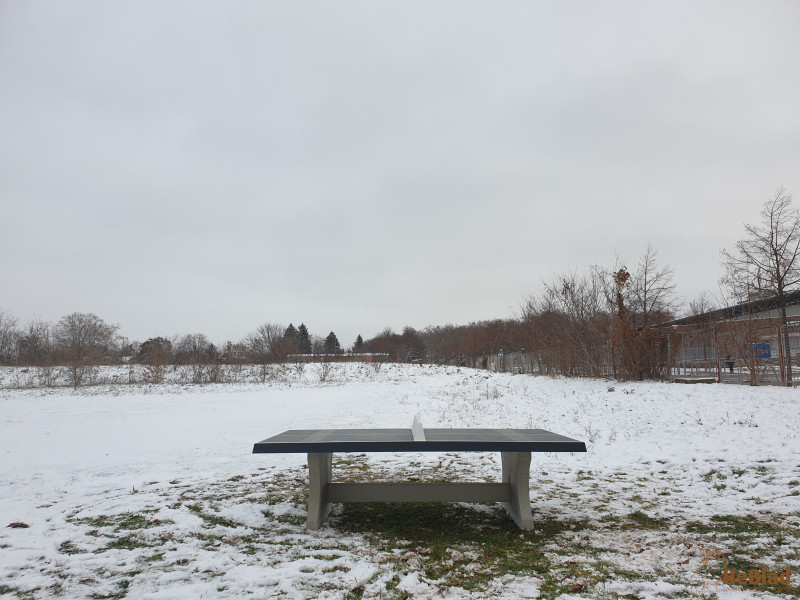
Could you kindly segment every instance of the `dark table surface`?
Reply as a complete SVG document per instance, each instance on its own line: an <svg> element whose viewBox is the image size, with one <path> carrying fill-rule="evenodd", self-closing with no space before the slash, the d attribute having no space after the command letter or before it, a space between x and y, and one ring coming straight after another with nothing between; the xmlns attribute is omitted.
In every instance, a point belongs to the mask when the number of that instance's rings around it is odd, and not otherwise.
<svg viewBox="0 0 800 600"><path fill-rule="evenodd" d="M428 451L492 451L515 452L586 452L585 443L541 429L448 429L424 428L425 441L414 441L411 429L337 429L289 430L255 444L252 453L305 453L350 452L405 452Z"/></svg>

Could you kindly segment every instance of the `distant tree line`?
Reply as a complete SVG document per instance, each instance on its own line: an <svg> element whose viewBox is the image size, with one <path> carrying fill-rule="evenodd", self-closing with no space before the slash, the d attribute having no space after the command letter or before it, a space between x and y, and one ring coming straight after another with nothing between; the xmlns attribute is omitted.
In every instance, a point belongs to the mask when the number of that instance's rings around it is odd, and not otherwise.
<svg viewBox="0 0 800 600"><path fill-rule="evenodd" d="M391 360L408 361L424 360L428 362L472 366L487 366L475 359L523 352L535 362L537 371L572 376L597 376L613 374L619 378L661 378L666 360L666 338L656 333L653 327L675 316L678 306L672 268L658 266L656 250L649 245L631 274L623 264L609 269L594 266L583 273L570 271L562 273L543 283L541 291L532 295L523 303L516 318L490 320L461 325L431 326L419 331L406 326L400 334L387 329L364 343L369 352L387 352Z"/></svg>
<svg viewBox="0 0 800 600"><path fill-rule="evenodd" d="M160 381L163 377L163 370L170 365L202 366L228 364L259 364L264 365L285 362L296 355L335 355L344 353L336 334L332 331L324 338L311 334L305 324L284 326L276 323L264 323L239 342L228 341L219 345L212 343L205 334L195 333L178 336L161 336L150 338L142 342L131 341L119 334L119 325L108 323L98 316L90 313L70 313L54 323L37 318L22 326L17 318L8 311L0 311L0 365L34 366L46 369L57 366L69 368L71 382L77 386L87 383L91 377L93 368L100 365L137 364L148 366L150 376L147 380ZM354 352L364 351L364 339L359 335L353 344Z"/></svg>
<svg viewBox="0 0 800 600"><path fill-rule="evenodd" d="M380 354L392 361L484 366L489 357L523 352L540 372L573 376L610 376L623 379L656 379L666 376L669 336L657 326L676 317L680 308L672 268L659 265L657 251L649 244L632 269L618 261L613 267L593 266L583 271L566 271L553 276L523 302L515 318L490 320L461 325L438 325L419 330L407 326L398 334L388 328L366 341L359 334L348 352ZM47 369L57 365L68 368L73 385L82 385L92 374L92 367L102 364L145 364L151 381L159 381L167 365L193 365L199 381L214 380L213 365L267 365L286 362L303 355L322 355L328 358L345 352L333 330L324 338L310 333L308 327L265 322L240 341L214 345L203 333L150 338L141 343L119 336L119 328L90 313L69 313L54 324L37 318L22 326L10 312L0 312L0 365L39 366L46 377ZM786 297L800 286L800 213L791 206L791 198L782 187L762 205L760 225L745 225L746 234L733 251L721 251L725 274L720 280L720 304L747 303L758 298L778 298L782 325L787 325ZM743 357L758 339L752 324L745 321L733 333ZM688 305L688 314L700 315L715 309L715 300L705 291ZM790 358L788 330L784 327L783 351ZM789 360L788 383L793 379Z"/></svg>
<svg viewBox="0 0 800 600"><path fill-rule="evenodd" d="M583 272L569 271L557 274L524 302L516 318L490 320L461 325L438 325L419 330L406 326L400 334L387 329L366 340L359 334L350 351L381 354L391 361L486 366L479 358L518 352L527 354L540 372L573 376L605 376L632 379L663 378L668 342L654 327L675 316L678 306L672 268L659 266L656 251L649 245L632 271L619 264L612 268L592 267ZM187 365L196 370L194 381L214 380L213 365L251 364L264 366L287 362L303 355L322 355L327 358L344 352L333 330L325 338L311 334L304 322L297 326L265 322L240 341L214 345L202 332L173 337L152 337L140 343L118 335L119 325L111 325L92 313L71 313L54 324L37 319L20 328L11 313L0 313L0 360L4 364L68 367L72 384L81 386L91 375L91 367L102 364L138 364L146 366L148 381L162 381L167 365ZM703 296L690 305L690 310L710 309L709 298Z"/></svg>

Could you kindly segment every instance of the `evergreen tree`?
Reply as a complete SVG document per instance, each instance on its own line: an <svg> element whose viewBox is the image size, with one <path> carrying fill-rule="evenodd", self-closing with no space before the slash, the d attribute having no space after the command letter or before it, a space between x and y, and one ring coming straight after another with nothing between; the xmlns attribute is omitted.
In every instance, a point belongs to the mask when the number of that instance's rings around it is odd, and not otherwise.
<svg viewBox="0 0 800 600"><path fill-rule="evenodd" d="M297 330L297 335L299 352L304 354L308 354L312 353L312 346L309 332L305 324L301 323L301 324Z"/></svg>
<svg viewBox="0 0 800 600"><path fill-rule="evenodd" d="M359 352L359 353L364 351L364 342L362 336L359 334L357 337L355 342L353 346L353 351L355 352Z"/></svg>
<svg viewBox="0 0 800 600"><path fill-rule="evenodd" d="M298 330L294 327L292 323L285 329L284 336L287 340L298 340Z"/></svg>
<svg viewBox="0 0 800 600"><path fill-rule="evenodd" d="M341 350L339 342L337 337L334 332L331 331L324 341L324 347L325 353L332 354L339 353Z"/></svg>

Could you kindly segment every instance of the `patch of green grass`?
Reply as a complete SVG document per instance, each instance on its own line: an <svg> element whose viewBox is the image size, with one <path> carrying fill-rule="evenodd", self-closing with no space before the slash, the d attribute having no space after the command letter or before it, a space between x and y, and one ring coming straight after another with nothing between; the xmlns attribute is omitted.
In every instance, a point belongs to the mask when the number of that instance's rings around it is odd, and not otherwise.
<svg viewBox="0 0 800 600"><path fill-rule="evenodd" d="M306 521L306 517L300 515L285 514L281 515L277 515L273 518L280 523L287 524L295 526L303 526Z"/></svg>
<svg viewBox="0 0 800 600"><path fill-rule="evenodd" d="M734 535L745 534L763 534L771 536L785 533L784 529L773 524L759 519L755 516L719 515L714 515L708 524L697 522L687 523L687 530L691 532L704 534L709 533L725 533Z"/></svg>
<svg viewBox="0 0 800 600"><path fill-rule="evenodd" d="M153 546L153 545L134 535L127 535L122 537L116 538L112 541L100 552L111 549L128 550L133 550L139 548L148 548Z"/></svg>
<svg viewBox="0 0 800 600"><path fill-rule="evenodd" d="M601 518L599 520L604 523L618 523L621 521L620 517L614 515L608 514L609 515L605 515Z"/></svg>
<svg viewBox="0 0 800 600"><path fill-rule="evenodd" d="M708 472L702 475L702 479L707 483L711 482L712 478L725 479L728 477L715 469L713 469Z"/></svg>
<svg viewBox="0 0 800 600"><path fill-rule="evenodd" d="M119 591L115 592L111 592L104 594L97 592L92 593L88 597L94 600L120 600L127 595L130 582L126 580L124 580L118 583Z"/></svg>
<svg viewBox="0 0 800 600"><path fill-rule="evenodd" d="M141 559L145 562L158 562L164 559L164 554L163 552L161 553L157 553L143 559Z"/></svg>
<svg viewBox="0 0 800 600"><path fill-rule="evenodd" d="M236 528L240 526L239 524L218 514L211 513L204 510L201 504L194 504L192 505L187 505L187 508L203 520L206 527L212 528L218 526L232 528Z"/></svg>
<svg viewBox="0 0 800 600"><path fill-rule="evenodd" d="M50 586L48 589L51 595L55 596L59 596L64 593L63 586L63 582L59 581Z"/></svg>
<svg viewBox="0 0 800 600"><path fill-rule="evenodd" d="M634 522L635 525L628 523L622 525L621 529L632 529L637 527L647 529L664 529L668 527L669 523L667 519L661 519L649 516L642 511L638 510L627 515L627 519Z"/></svg>
<svg viewBox="0 0 800 600"><path fill-rule="evenodd" d="M391 504L346 504L340 517L331 520L336 529L367 535L377 547L388 553L398 569L403 570L408 556L412 557L412 564L419 562L422 573L427 579L436 580L468 590L483 589L490 580L502 574L515 573L531 574L545 577L554 568L542 548L564 531L578 531L586 527L586 522L540 518L535 521L535 531L522 532L501 509L480 510L456 504L437 503ZM481 566L480 570L474 570L475 563Z"/></svg>
<svg viewBox="0 0 800 600"><path fill-rule="evenodd" d="M224 540L222 536L199 532L194 532L189 534L203 543L203 549L213 549L221 545Z"/></svg>
<svg viewBox="0 0 800 600"><path fill-rule="evenodd" d="M364 586L360 585L354 588L353 588L346 593L343 597L344 600L361 600L365 591Z"/></svg>
<svg viewBox="0 0 800 600"><path fill-rule="evenodd" d="M566 593L568 593L568 589L564 586L561 583L558 579L551 574L546 574L540 588L540 596L544 598L557 598Z"/></svg>
<svg viewBox="0 0 800 600"><path fill-rule="evenodd" d="M70 539L61 543L58 548L59 552L70 555L86 553L86 550L78 547Z"/></svg>
<svg viewBox="0 0 800 600"><path fill-rule="evenodd" d="M360 471L368 471L369 467L366 461L365 457L356 455L351 457L337 455L337 458L333 462L333 466L334 470L339 469L352 469Z"/></svg>
<svg viewBox="0 0 800 600"><path fill-rule="evenodd" d="M75 523L92 527L94 532L101 528L113 527L115 531L126 530L138 530L150 528L172 523L172 521L153 518L149 515L158 512L157 509L146 509L136 513L131 512L114 515L102 515L90 518L74 519L67 519Z"/></svg>
<svg viewBox="0 0 800 600"><path fill-rule="evenodd" d="M352 569L344 565L334 565L334 566L323 569L322 573L344 572L348 572Z"/></svg>

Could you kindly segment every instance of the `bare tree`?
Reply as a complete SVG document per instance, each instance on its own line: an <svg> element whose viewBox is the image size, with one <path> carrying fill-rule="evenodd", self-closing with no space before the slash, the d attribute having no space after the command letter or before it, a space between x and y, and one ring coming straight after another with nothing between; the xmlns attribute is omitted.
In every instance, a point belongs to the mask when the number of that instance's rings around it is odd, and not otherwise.
<svg viewBox="0 0 800 600"><path fill-rule="evenodd" d="M99 317L90 313L72 313L59 320L54 329L54 335L58 350L63 356L68 367L73 386L77 387L83 383L94 367L104 361L110 360L116 350L118 325L111 325L106 323Z"/></svg>
<svg viewBox="0 0 800 600"><path fill-rule="evenodd" d="M784 335L783 341L787 367L786 386L792 386L791 352L787 327L786 303L788 294L800 285L800 212L791 206L793 198L780 186L769 199L764 202L761 211L761 221L758 225L745 224L745 237L737 242L734 251L722 250L721 257L725 273L720 283L728 289L737 292L739 302L748 302L767 296L776 296L780 309Z"/></svg>
<svg viewBox="0 0 800 600"><path fill-rule="evenodd" d="M694 300L690 301L688 309L688 316L694 316L704 314L716 309L716 306L712 297L707 290L703 290Z"/></svg>
<svg viewBox="0 0 800 600"><path fill-rule="evenodd" d="M22 332L19 341L19 363L27 365L32 365L51 368L53 364L54 343L53 340L53 327L51 323L37 317L28 323Z"/></svg>
<svg viewBox="0 0 800 600"><path fill-rule="evenodd" d="M637 270L632 275L629 289L630 297L629 307L631 311L631 317L636 326L644 326L651 325L664 320L674 313L678 305L678 300L675 294L676 285L673 279L674 274L673 269L668 265L660 269L657 263L657 251L648 243L645 253L640 258Z"/></svg>
<svg viewBox="0 0 800 600"><path fill-rule="evenodd" d="M175 345L176 358L180 362L188 364L200 364L206 362L211 345L206 335L201 333L187 334L181 337Z"/></svg>
<svg viewBox="0 0 800 600"><path fill-rule="evenodd" d="M311 333L309 342L310 340L311 353L319 355L325 353L325 340L320 336Z"/></svg>
<svg viewBox="0 0 800 600"><path fill-rule="evenodd" d="M250 359L260 365L260 377L262 381L266 381L269 363L284 362L290 353L296 352L297 348L296 329L294 335L286 335L287 329L282 324L272 323L264 323L245 338L244 343Z"/></svg>
<svg viewBox="0 0 800 600"><path fill-rule="evenodd" d="M18 352L18 342L20 338L20 332L17 326L19 321L8 311L0 311L0 364L12 364L16 360Z"/></svg>

